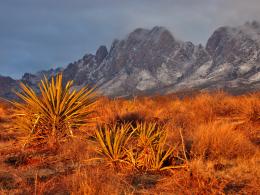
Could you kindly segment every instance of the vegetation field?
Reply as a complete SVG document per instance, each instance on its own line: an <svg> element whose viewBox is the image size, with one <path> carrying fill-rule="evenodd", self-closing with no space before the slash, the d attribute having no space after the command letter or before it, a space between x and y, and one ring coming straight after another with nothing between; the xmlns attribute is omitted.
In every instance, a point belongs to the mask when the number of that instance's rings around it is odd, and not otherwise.
<svg viewBox="0 0 260 195"><path fill-rule="evenodd" d="M3 101L0 105L0 194L260 194L260 93L255 93L237 96L232 96L223 92L201 93L179 98L173 94L165 96L141 97L130 99L111 99L103 97L98 97L94 99L75 99L76 104L64 111L66 118L63 119L61 101L65 96L61 95L61 100L55 99L59 94L59 88L57 93L51 107L42 111L32 108L32 102L12 104ZM50 114L43 119L43 113L55 108L59 114L54 116ZM85 107L79 107L85 100ZM42 114L38 117L37 112ZM87 98L92 94L88 94Z"/></svg>

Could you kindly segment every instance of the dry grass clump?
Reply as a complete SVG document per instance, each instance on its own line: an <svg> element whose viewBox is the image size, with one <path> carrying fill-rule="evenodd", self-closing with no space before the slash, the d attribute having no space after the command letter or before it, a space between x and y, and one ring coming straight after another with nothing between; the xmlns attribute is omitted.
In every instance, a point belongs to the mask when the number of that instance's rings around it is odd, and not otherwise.
<svg viewBox="0 0 260 195"><path fill-rule="evenodd" d="M214 122L199 126L197 130L194 133L192 138L193 142L192 147L192 153L197 157L202 157L208 159L226 158L230 159L238 157L247 157L251 156L255 153L256 149L247 137L241 133L235 130L234 125L228 123L220 122Z"/></svg>
<svg viewBox="0 0 260 195"><path fill-rule="evenodd" d="M0 107L0 114L2 118L5 114L5 109L1 104Z"/></svg>
<svg viewBox="0 0 260 195"><path fill-rule="evenodd" d="M247 122L251 122L258 123L260 124L260 97L257 98L257 95L254 95L250 94L252 95L242 97L240 103L244 105L239 107L240 114L240 118L245 121Z"/></svg>
<svg viewBox="0 0 260 195"><path fill-rule="evenodd" d="M120 174L119 174L115 171L99 166L92 166L86 169L80 169L75 172L69 180L68 182L71 186L71 191L73 195L82 194L98 194L102 195L113 194L132 194L133 189L132 189L131 185L126 183L124 180L124 175Z"/></svg>
<svg viewBox="0 0 260 195"><path fill-rule="evenodd" d="M1 100L1 96L0 98L0 122L4 122L8 121L11 117L12 111L13 113L11 106L8 102L5 102Z"/></svg>
<svg viewBox="0 0 260 195"><path fill-rule="evenodd" d="M199 181L199 186L195 189L198 190L205 181L213 182L214 186L208 184L202 187L210 191L215 188L218 188L218 194L259 194L260 190L259 185L260 179L259 159L260 157L258 153L248 158L227 159L209 160L205 161L205 159L197 158L190 162L189 165L190 170L194 175L201 177L195 179ZM197 191L198 192L194 194L198 194L201 192ZM208 194L216 194L212 192ZM215 182L218 181L218 183Z"/></svg>
<svg viewBox="0 0 260 195"><path fill-rule="evenodd" d="M6 114L5 109L1 104L0 106L0 121L4 120Z"/></svg>
<svg viewBox="0 0 260 195"><path fill-rule="evenodd" d="M89 123L90 120L94 111L93 107L95 103L96 99L95 93L93 93L93 89L83 88L79 90L72 90L73 81L69 81L63 88L62 78L62 74L58 74L55 79L53 76L49 82L46 77L39 85L40 91L40 95L39 97L33 89L21 83L22 92L15 93L21 98L22 102L14 102L14 104L17 109L16 120L15 122L18 129L25 132L26 136L24 140L24 145L28 144L39 145L47 142L50 144L57 144L65 138L74 136L73 131Z"/></svg>

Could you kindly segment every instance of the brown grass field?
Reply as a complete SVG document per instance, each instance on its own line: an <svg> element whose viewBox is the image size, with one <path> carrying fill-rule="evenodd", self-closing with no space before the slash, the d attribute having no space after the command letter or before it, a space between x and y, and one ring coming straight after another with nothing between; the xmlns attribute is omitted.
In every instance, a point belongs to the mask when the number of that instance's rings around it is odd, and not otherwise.
<svg viewBox="0 0 260 195"><path fill-rule="evenodd" d="M95 108L95 121L86 127L81 127L81 131L75 131L73 137L57 145L53 144L26 147L22 147L21 141L25 133L16 129L14 123L16 108L2 101L0 107L0 194L260 194L260 93L256 93L237 96L232 96L222 92L201 93L187 97L179 98L173 94L165 96L141 97L130 99L117 99L99 98ZM154 129L165 129L154 136L154 142L163 142L162 149L162 155L169 151L169 155L160 167L154 164L153 151L149 146L145 146L149 141L144 131L128 139L123 137L128 133L122 134L122 150L116 151L108 156L103 150L103 155L97 152L97 149L102 149L97 139L97 132L106 133L109 128L124 128L128 125L138 130L144 124L148 125L142 128L147 129L149 124L155 124ZM155 153L160 151L158 146ZM166 139L161 141L160 136Z"/></svg>

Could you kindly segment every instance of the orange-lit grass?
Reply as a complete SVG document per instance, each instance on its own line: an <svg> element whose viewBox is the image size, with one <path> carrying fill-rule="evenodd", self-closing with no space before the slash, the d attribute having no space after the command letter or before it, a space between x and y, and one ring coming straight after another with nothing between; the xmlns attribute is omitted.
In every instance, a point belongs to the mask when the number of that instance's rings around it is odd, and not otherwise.
<svg viewBox="0 0 260 195"><path fill-rule="evenodd" d="M52 154L47 152L40 154L35 153L28 165L24 165L15 169L9 168L10 172L18 173L28 169L43 166L50 166L62 168L69 167L73 170L45 181L39 181L36 187L38 192L54 192L62 187L73 194L132 194L136 193L157 194L221 194L225 193L242 194L259 194L260 167L259 162L260 125L259 121L260 93L256 93L249 95L233 96L220 92L212 94L203 93L180 99L173 95L150 97L141 97L129 100L121 99L111 100L107 98L101 98L97 107L98 125L109 125L130 123L134 126L141 122L154 122L164 125L168 135L166 142L168 146L175 146L174 156L182 156L183 151L181 132L183 136L188 163L188 168L171 171L164 173L145 172L134 170L126 166L121 170L115 170L105 166L103 162L86 162L86 160L96 157L96 143L93 139L95 127L86 130L87 134L81 134L78 138L63 145L57 152ZM20 187L26 189L30 193L34 193L36 186L22 183ZM9 153L3 149L1 153L1 159L5 158ZM12 191L1 190L2 194L20 191L16 189ZM34 159L42 158L37 165ZM13 145L9 144L9 151L16 152L11 149ZM1 164L3 169L6 165Z"/></svg>
<svg viewBox="0 0 260 195"><path fill-rule="evenodd" d="M200 125L194 133L192 138L193 142L193 146L192 151L195 156L204 158L209 159L223 158L230 159L238 157L249 157L253 155L256 151L255 147L245 135L235 130L233 125L229 123L225 122L216 122Z"/></svg>

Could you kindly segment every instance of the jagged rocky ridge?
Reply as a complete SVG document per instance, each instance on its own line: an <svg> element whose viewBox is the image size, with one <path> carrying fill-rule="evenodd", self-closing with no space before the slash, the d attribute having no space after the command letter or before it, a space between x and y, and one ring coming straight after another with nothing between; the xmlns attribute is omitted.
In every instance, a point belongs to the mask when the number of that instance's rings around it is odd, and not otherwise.
<svg viewBox="0 0 260 195"><path fill-rule="evenodd" d="M63 71L65 80L74 80L76 88L85 85L96 85L103 95L114 96L129 96L141 94L165 93L194 90L210 90L223 89L235 92L240 92L256 90L260 90L260 23L253 21L238 27L221 27L217 29L209 39L205 48L201 45L195 45L191 42L184 42L177 39L164 27L155 27L150 30L139 28L130 33L124 40L114 40L109 52L105 46L100 46L95 55L88 54L78 61L70 64L66 68L39 72L35 74L26 73L21 80L22 81L36 88L36 83L41 79L43 74L49 77Z"/></svg>

